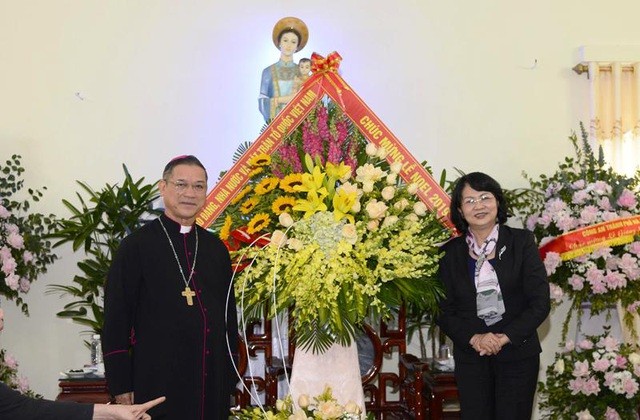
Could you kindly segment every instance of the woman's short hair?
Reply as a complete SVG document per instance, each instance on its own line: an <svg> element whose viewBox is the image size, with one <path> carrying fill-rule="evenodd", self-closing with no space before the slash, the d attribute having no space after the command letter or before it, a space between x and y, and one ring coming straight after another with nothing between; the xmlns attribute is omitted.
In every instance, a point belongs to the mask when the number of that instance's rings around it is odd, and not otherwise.
<svg viewBox="0 0 640 420"><path fill-rule="evenodd" d="M460 233L468 231L468 223L464 219L460 211L462 204L462 191L467 184L472 188L477 191L489 192L495 196L498 208L497 211L497 222L501 224L505 223L509 217L507 207L507 203L500 185L497 181L485 173L479 172L473 172L462 176L457 180L451 196L450 211L451 220Z"/></svg>
<svg viewBox="0 0 640 420"><path fill-rule="evenodd" d="M205 179L208 180L208 177L206 169L202 163L195 156L191 155L182 155L174 158L167 163L163 171L163 179L168 179L173 171L174 167L184 164L187 165L197 166L203 169L205 173Z"/></svg>

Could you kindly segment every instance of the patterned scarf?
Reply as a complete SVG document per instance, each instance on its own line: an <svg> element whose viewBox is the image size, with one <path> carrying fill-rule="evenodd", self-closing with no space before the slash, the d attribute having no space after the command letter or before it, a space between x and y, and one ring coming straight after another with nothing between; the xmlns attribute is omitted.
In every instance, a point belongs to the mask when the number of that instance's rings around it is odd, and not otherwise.
<svg viewBox="0 0 640 420"><path fill-rule="evenodd" d="M470 254L476 257L476 261L474 279L477 292L476 298L477 312L477 316L485 321L486 325L490 326L501 320L505 309L500 287L496 273L492 265L487 259L490 254L494 251L497 244L499 225L497 224L481 246L478 245L471 231L467 232L466 241L469 247Z"/></svg>

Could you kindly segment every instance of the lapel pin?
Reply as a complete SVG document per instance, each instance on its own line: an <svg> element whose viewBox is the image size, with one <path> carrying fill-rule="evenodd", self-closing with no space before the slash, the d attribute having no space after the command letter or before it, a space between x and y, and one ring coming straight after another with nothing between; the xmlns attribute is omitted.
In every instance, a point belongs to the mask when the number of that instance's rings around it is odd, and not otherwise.
<svg viewBox="0 0 640 420"><path fill-rule="evenodd" d="M499 254L499 260L501 260L501 257L504 252L505 252L506 248L506 246L504 246L500 249Z"/></svg>

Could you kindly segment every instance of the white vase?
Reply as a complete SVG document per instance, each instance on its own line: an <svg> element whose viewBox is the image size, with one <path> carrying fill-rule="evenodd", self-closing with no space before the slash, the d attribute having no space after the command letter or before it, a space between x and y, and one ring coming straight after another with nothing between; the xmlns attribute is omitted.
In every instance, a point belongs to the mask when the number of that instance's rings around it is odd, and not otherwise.
<svg viewBox="0 0 640 420"><path fill-rule="evenodd" d="M332 345L326 352L319 354L314 354L311 350L307 351L299 349L295 351L290 384L290 392L296 404L299 396L305 394L312 398L322 393L326 386L330 386L334 397L340 405L344 405L351 401L359 405L363 413L365 413L365 405L364 396L359 369L357 345L353 341L350 346L346 347L336 344Z"/></svg>

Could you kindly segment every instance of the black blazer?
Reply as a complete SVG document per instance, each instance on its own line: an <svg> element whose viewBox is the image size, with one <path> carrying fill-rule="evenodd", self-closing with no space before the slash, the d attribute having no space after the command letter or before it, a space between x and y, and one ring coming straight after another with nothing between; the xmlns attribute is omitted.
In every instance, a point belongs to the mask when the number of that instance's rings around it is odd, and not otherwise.
<svg viewBox="0 0 640 420"><path fill-rule="evenodd" d="M491 326L487 326L484 321L477 317L476 302L476 290L474 280L469 270L469 251L464 236L454 238L441 248L446 253L440 261L439 276L445 287L446 296L440 303L441 312L437 322L442 331L451 338L454 344L454 357L460 361L472 361L484 356L480 356L469 343L474 334L491 332L506 334L510 340L495 357L502 361L518 360L541 353L541 348L536 329L548 316L550 309L549 287L545 268L542 262L532 232L501 225L499 229L499 236L496 248L494 265L503 297L505 308L502 320Z"/></svg>

